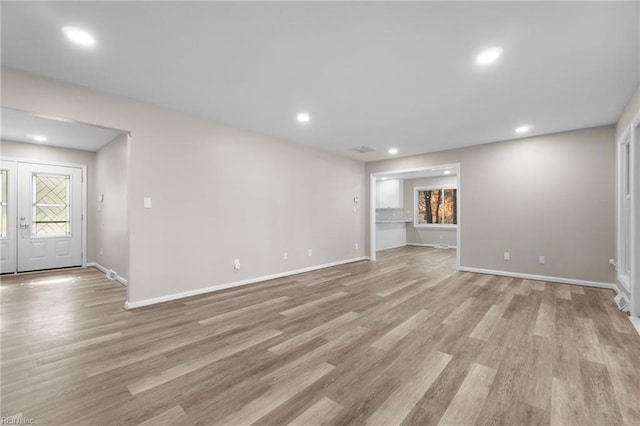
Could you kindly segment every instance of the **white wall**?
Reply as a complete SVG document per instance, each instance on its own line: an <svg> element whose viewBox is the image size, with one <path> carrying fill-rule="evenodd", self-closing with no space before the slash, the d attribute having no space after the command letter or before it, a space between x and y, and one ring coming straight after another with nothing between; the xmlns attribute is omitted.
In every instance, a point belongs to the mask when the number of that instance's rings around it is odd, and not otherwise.
<svg viewBox="0 0 640 426"><path fill-rule="evenodd" d="M601 127L561 133L376 162L367 164L367 174L415 169L443 164L460 163L460 190L461 213L459 229L461 233L461 266L467 267L613 284L614 272L608 261L614 257L614 126ZM546 255L546 265L538 264L538 255ZM511 261L503 261L503 251L510 251Z"/></svg>
<svg viewBox="0 0 640 426"><path fill-rule="evenodd" d="M365 255L365 204L361 201L353 213L353 196L366 200L364 164L318 150L191 117L172 111L118 97L110 96L11 70L2 69L2 100L3 106L131 131L128 196L129 234L129 302L136 302L291 270L361 257ZM152 197L153 209L143 209L143 197ZM242 268L238 271L233 270L233 258L241 259ZM283 260L283 251L289 252L289 260ZM313 257L307 257L307 249L313 249Z"/></svg>
<svg viewBox="0 0 640 426"><path fill-rule="evenodd" d="M457 228L425 228L415 227L413 223L408 223L406 235L407 244L423 244L427 245L442 244L447 244L448 246L455 247L457 243ZM436 177L413 179L408 179L404 181L404 210L405 216L414 217L415 206L414 203L414 190L416 187L450 185L456 185L456 176L443 176L441 177Z"/></svg>
<svg viewBox="0 0 640 426"><path fill-rule="evenodd" d="M52 147L43 145L31 144L2 140L0 154L4 157L51 162L67 163L87 166L87 188L88 196L91 197L95 190L96 154L94 152L63 148ZM95 262L95 248L96 220L91 208L87 208L87 262Z"/></svg>
<svg viewBox="0 0 640 426"><path fill-rule="evenodd" d="M127 225L127 195L129 154L128 156L127 134L123 134L100 149L96 154L95 191L89 199L89 209L95 218L95 228L94 249L96 262L106 269L115 270L120 277L127 279L129 275L129 241Z"/></svg>

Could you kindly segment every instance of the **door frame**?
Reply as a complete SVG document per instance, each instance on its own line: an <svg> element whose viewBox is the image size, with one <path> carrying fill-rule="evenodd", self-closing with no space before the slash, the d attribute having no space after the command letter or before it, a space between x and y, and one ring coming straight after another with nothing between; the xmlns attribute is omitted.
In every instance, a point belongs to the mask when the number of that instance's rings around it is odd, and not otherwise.
<svg viewBox="0 0 640 426"><path fill-rule="evenodd" d="M457 193L456 197L457 213L456 252L456 269L460 271L460 263L462 247L461 241L462 227L462 216L461 212L462 200L461 175L461 164L459 163L441 164L436 164L432 165L407 169L391 170L380 172L370 173L369 178L369 254L370 261L376 261L376 196L377 198L376 184L377 178L382 176L403 173L418 172L444 168L454 168L456 171L456 177Z"/></svg>
<svg viewBox="0 0 640 426"><path fill-rule="evenodd" d="M68 167L76 168L80 168L82 172L81 186L82 202L81 210L82 230L82 239L81 243L82 247L82 254L81 259L82 263L82 267L86 267L88 254L87 251L87 243L88 221L87 210L88 186L87 165L72 163L60 162L41 160L36 160L18 157L9 157L0 155L0 160L7 161L15 163L15 169L17 172L17 163L25 163L41 165ZM17 180L13 178L14 183L9 184L12 189L10 197L15 210L17 207ZM13 274L17 274L17 256L16 259L16 270ZM16 236L16 257L17 255L17 234ZM13 224L16 224L15 219Z"/></svg>
<svg viewBox="0 0 640 426"><path fill-rule="evenodd" d="M631 315L640 317L640 221L639 217L640 213L640 186L639 182L640 178L640 114L638 114L632 122L631 127L631 144L630 149L631 177L631 191L632 195L631 204L631 216L630 225L632 238L631 239L631 274L630 281Z"/></svg>

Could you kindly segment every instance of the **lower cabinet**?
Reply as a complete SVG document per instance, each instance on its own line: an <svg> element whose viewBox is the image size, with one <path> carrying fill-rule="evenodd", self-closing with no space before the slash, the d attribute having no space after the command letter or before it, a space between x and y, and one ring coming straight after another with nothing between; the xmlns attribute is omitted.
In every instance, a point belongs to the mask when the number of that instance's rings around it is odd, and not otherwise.
<svg viewBox="0 0 640 426"><path fill-rule="evenodd" d="M407 241L406 236L406 223L376 223L376 251L401 246L405 246Z"/></svg>

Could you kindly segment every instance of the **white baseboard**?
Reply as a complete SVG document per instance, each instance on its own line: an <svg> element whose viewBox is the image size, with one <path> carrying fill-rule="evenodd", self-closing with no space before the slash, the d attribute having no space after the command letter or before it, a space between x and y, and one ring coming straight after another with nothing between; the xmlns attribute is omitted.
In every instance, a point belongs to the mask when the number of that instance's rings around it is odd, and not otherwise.
<svg viewBox="0 0 640 426"><path fill-rule="evenodd" d="M189 297L226 289L247 285L270 280L299 274L327 268L344 264L356 262L371 259L368 257L364 256L362 257L354 258L325 264L308 267L255 278L212 286L164 296L132 302L127 301L124 306L126 310L142 307Z"/></svg>
<svg viewBox="0 0 640 426"><path fill-rule="evenodd" d="M88 267L94 267L102 272L106 274L110 270L95 262L89 262L85 265ZM120 275L116 275L116 276L115 280L127 287L128 284L128 280Z"/></svg>
<svg viewBox="0 0 640 426"><path fill-rule="evenodd" d="M408 243L405 245L409 246L426 247L430 247L435 248L436 244L431 244L413 243ZM458 248L455 246L449 245L448 244L447 249L454 249Z"/></svg>
<svg viewBox="0 0 640 426"><path fill-rule="evenodd" d="M88 267L93 267L97 269L106 274L106 273L108 270L106 268L99 264L95 262L89 262L85 265Z"/></svg>
<svg viewBox="0 0 640 426"><path fill-rule="evenodd" d="M388 247L378 248L377 247L376 252L386 250L398 248L403 247L404 247L408 244L404 243L406 244L402 244Z"/></svg>
<svg viewBox="0 0 640 426"><path fill-rule="evenodd" d="M559 283L592 287L611 289L620 292L619 288L613 283L596 282L584 280L537 275L505 271L493 270L469 267L460 266L459 271L495 275L533 280Z"/></svg>

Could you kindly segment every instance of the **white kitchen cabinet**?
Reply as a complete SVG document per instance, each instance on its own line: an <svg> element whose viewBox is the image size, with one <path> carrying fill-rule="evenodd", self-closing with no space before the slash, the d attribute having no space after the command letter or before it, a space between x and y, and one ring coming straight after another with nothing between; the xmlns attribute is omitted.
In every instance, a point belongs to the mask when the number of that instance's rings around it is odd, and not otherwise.
<svg viewBox="0 0 640 426"><path fill-rule="evenodd" d="M406 230L407 223L376 223L376 251L403 246L407 245Z"/></svg>
<svg viewBox="0 0 640 426"><path fill-rule="evenodd" d="M379 180L376 184L376 208L403 208L403 181L399 179L389 179L387 180Z"/></svg>

